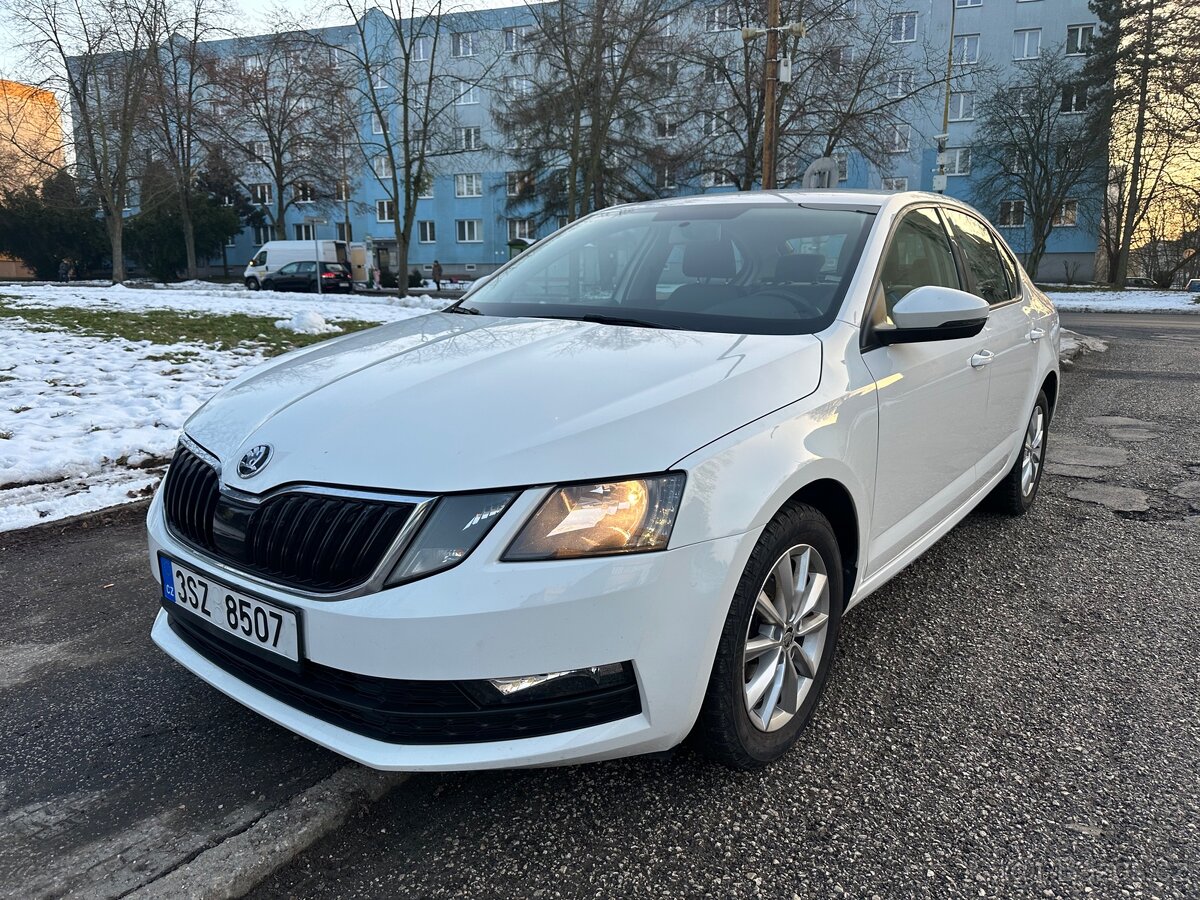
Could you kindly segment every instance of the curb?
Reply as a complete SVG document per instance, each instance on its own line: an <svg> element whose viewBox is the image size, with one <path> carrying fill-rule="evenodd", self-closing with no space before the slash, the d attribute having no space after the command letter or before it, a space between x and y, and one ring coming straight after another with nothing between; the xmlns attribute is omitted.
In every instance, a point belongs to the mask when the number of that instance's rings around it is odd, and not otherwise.
<svg viewBox="0 0 1200 900"><path fill-rule="evenodd" d="M335 831L358 809L380 799L409 777L406 773L380 772L352 763L292 799L284 806L265 815L240 832L201 853L191 861L125 895L123 900L161 900L164 896L176 900L228 900L242 896L319 840Z"/></svg>

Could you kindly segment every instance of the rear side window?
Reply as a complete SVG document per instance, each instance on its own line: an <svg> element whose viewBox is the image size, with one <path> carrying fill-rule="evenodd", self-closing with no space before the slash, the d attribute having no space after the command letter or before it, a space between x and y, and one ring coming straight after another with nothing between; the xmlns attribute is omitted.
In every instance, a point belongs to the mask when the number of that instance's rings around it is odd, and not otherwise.
<svg viewBox="0 0 1200 900"><path fill-rule="evenodd" d="M906 214L894 232L882 270L881 283L889 317L892 308L898 300L917 287L932 285L959 289L960 283L952 251L945 230L933 209L917 209Z"/></svg>
<svg viewBox="0 0 1200 900"><path fill-rule="evenodd" d="M954 210L944 210L964 256L973 281L972 291L993 306L1010 300L1009 284L1000 252L987 228L977 219Z"/></svg>
<svg viewBox="0 0 1200 900"><path fill-rule="evenodd" d="M1003 266L1008 277L1009 291L1010 298L1019 298L1022 294L1022 290L1018 266L1012 254L1002 242L998 241L997 245L999 249Z"/></svg>
<svg viewBox="0 0 1200 900"><path fill-rule="evenodd" d="M312 273L316 271L316 263L311 261L299 262L297 271L302 274Z"/></svg>

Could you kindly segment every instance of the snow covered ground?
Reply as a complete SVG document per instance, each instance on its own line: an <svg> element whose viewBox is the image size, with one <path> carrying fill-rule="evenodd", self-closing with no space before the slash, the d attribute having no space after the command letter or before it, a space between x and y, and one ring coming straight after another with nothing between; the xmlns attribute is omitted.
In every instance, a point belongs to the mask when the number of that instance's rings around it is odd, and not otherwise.
<svg viewBox="0 0 1200 900"><path fill-rule="evenodd" d="M1084 291L1058 291L1050 290L1046 292L1059 310L1079 312L1176 312L1200 314L1200 303L1194 302L1200 295L1179 291L1141 290L1112 291L1108 290Z"/></svg>
<svg viewBox="0 0 1200 900"><path fill-rule="evenodd" d="M183 424L192 411L223 384L264 359L262 348L239 346L219 349L181 334L179 342L164 343L95 336L30 322L18 317L0 317L0 532L137 500L156 486ZM1 285L0 292L7 307L38 309L73 307L135 311L170 309L221 315L243 313L279 318L286 332L327 333L338 320L393 321L444 307L447 302L426 297L409 299L258 293L216 286L158 289L93 286Z"/></svg>

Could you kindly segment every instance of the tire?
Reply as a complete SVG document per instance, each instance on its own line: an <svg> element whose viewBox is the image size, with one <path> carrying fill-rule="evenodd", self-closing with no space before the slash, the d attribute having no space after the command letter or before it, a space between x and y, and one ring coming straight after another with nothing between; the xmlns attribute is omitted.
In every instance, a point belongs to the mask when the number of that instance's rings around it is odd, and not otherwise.
<svg viewBox="0 0 1200 900"><path fill-rule="evenodd" d="M245 285L249 291L256 291L260 289L260 284L256 278L251 277L245 280Z"/></svg>
<svg viewBox="0 0 1200 900"><path fill-rule="evenodd" d="M831 525L819 511L803 503L786 506L765 528L748 561L737 588L720 637L707 691L692 737L701 753L731 768L745 771L758 769L781 757L793 746L818 705L834 656L843 606L843 572L840 549ZM804 573L808 591L798 592L792 607L780 595L775 571L785 561L796 580ZM792 610L790 629L771 623L759 601L760 591L780 620L779 609ZM777 682L780 687L773 713L766 706ZM747 661L746 657L774 641L777 647ZM752 699L765 680L769 685L756 702ZM802 666L812 677L796 676ZM816 576L824 576L823 589Z"/></svg>
<svg viewBox="0 0 1200 900"><path fill-rule="evenodd" d="M1021 439L1021 450L1012 468L988 497L988 506L997 512L1016 517L1024 515L1032 506L1036 498L1044 466L1050 420L1049 401L1044 391L1040 391Z"/></svg>

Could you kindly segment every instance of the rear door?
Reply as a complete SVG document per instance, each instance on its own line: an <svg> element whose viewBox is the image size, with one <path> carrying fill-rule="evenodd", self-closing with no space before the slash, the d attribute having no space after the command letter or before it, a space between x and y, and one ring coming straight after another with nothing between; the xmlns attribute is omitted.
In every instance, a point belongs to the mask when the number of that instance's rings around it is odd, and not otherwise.
<svg viewBox="0 0 1200 900"><path fill-rule="evenodd" d="M871 530L869 569L873 573L896 557L959 507L976 490L980 440L988 397L988 372L972 367L972 358L982 347L982 337L877 346L871 337L876 326L891 323L890 309L912 289L928 284L961 289L959 269L945 226L933 206L908 210L894 228L874 290L870 319L864 332L863 359L875 380L879 414L879 434L876 491Z"/></svg>
<svg viewBox="0 0 1200 900"><path fill-rule="evenodd" d="M315 282L317 265L314 261L305 261L298 264L296 283L296 289L301 290L315 290L316 286Z"/></svg>
<svg viewBox="0 0 1200 900"><path fill-rule="evenodd" d="M987 410L982 432L986 443L979 461L981 479L990 478L1011 465L1033 404L1033 386L1037 376L1036 332L1030 317L1028 299L1013 262L987 225L975 216L948 208L946 213L957 246L964 259L970 291L988 302L991 308L983 335L986 352L990 354L991 382Z"/></svg>

